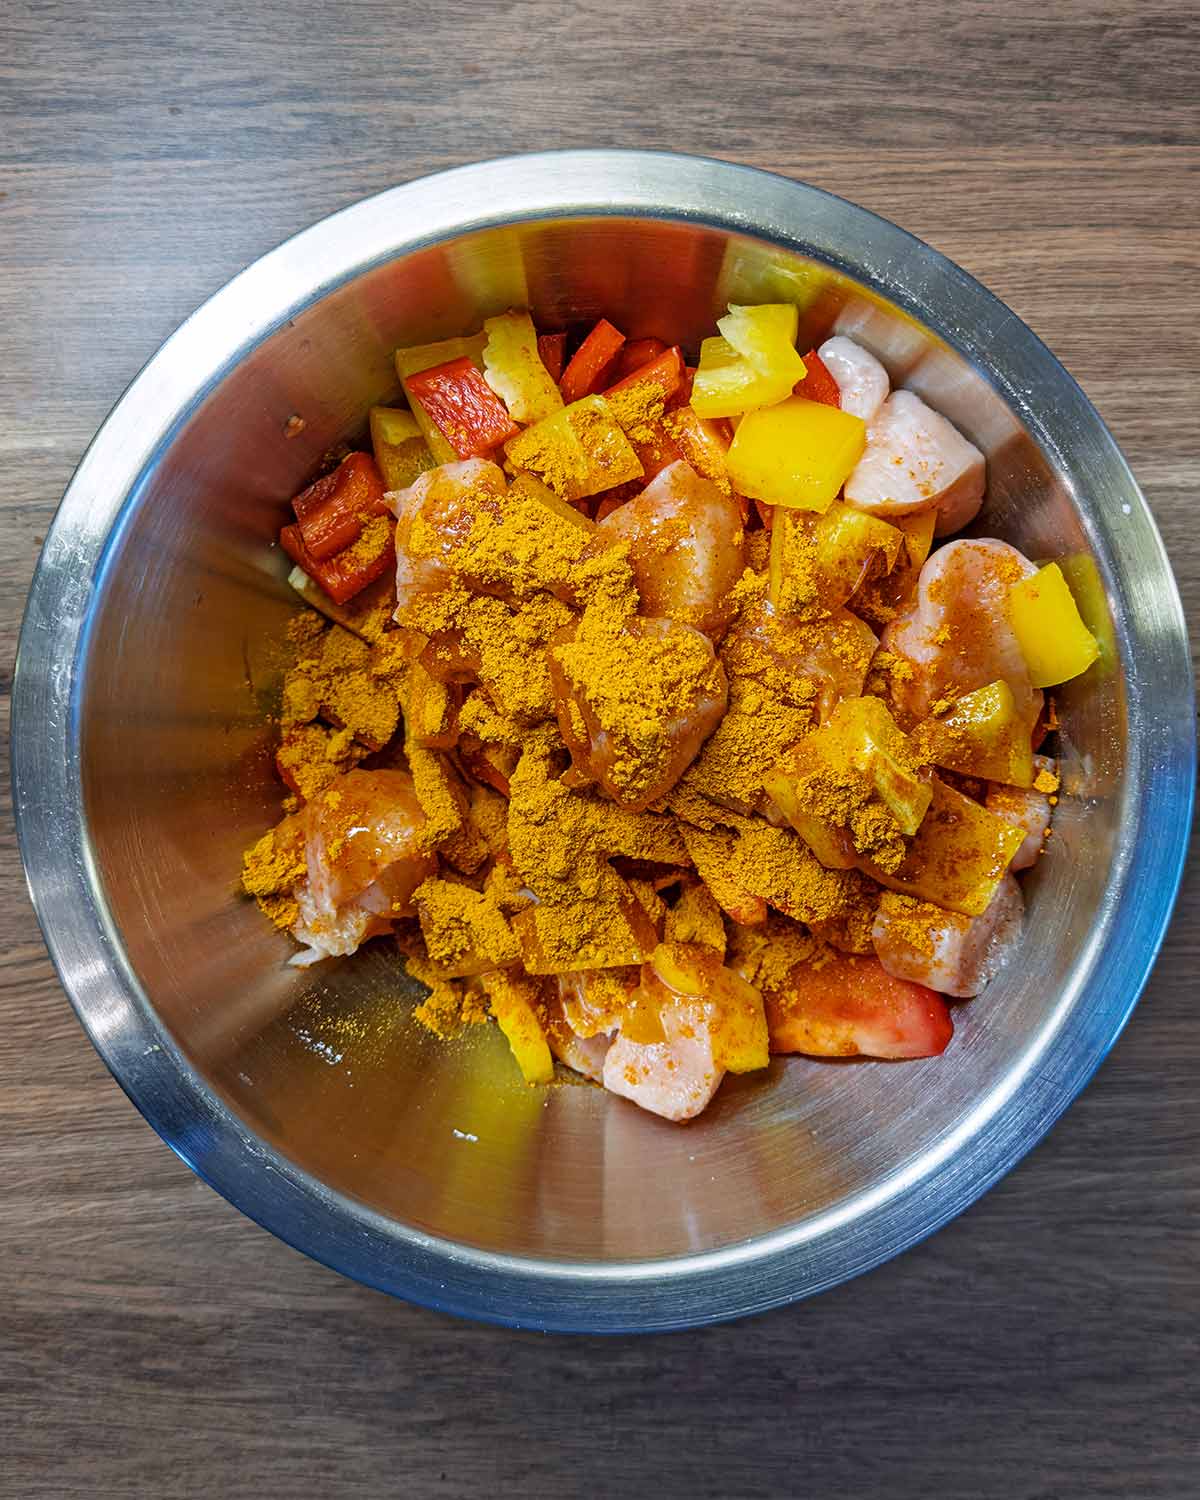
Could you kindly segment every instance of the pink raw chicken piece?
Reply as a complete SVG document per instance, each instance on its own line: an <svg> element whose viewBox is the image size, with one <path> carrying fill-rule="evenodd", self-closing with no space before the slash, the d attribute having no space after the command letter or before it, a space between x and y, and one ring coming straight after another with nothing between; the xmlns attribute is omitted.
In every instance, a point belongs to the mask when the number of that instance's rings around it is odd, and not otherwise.
<svg viewBox="0 0 1200 1500"><path fill-rule="evenodd" d="M1020 943L1024 906L1020 885L1010 874L1004 876L986 910L974 919L954 912L944 912L939 926L932 929L933 954L918 953L903 937L903 921L894 922L885 902L876 915L871 938L881 965L894 977L923 985L949 996L965 998L977 995L1008 961Z"/></svg>
<svg viewBox="0 0 1200 1500"><path fill-rule="evenodd" d="M1026 839L1011 862L1009 870L1018 871L1032 867L1040 856L1051 819L1052 809L1048 795L1036 790L997 784L992 784L989 789L986 801L987 809L1019 827L1026 833ZM1034 757L1035 775L1041 771L1054 772L1056 763L1048 757L1038 755Z"/></svg>
<svg viewBox="0 0 1200 1500"><path fill-rule="evenodd" d="M916 603L910 611L889 623L882 635L880 647L908 661L915 671L910 682L893 678L893 692L898 705L915 720L926 717L939 699L959 696L1004 678L1031 733L1043 704L1043 693L1031 686L1025 660L1008 620L1008 591L1013 584L1038 572L1035 566L1011 545L995 539L962 539L945 544L930 556L920 572Z"/></svg>
<svg viewBox="0 0 1200 1500"><path fill-rule="evenodd" d="M712 1035L702 1007L678 1003L661 1008L661 1021L666 1039L653 1043L634 1043L619 1034L605 1057L603 1078L605 1088L670 1121L684 1121L698 1116L711 1101L725 1073L714 1061Z"/></svg>
<svg viewBox="0 0 1200 1500"><path fill-rule="evenodd" d="M352 771L340 777L305 809L307 877L296 890L300 913L292 934L307 947L290 962L303 967L326 957L351 953L369 937L389 930L394 919L412 914L410 897L418 885L437 870L437 858L422 847L421 836L426 819L416 796L411 776L398 770Z"/></svg>
<svg viewBox="0 0 1200 1500"><path fill-rule="evenodd" d="M873 421L889 394L890 382L886 369L870 352L844 335L837 335L823 342L817 353L838 386L841 408L869 423Z"/></svg>
<svg viewBox="0 0 1200 1500"><path fill-rule="evenodd" d="M859 509L884 518L913 514L933 508L937 509L936 535L947 535L961 529L980 511L985 487L984 455L947 420L909 391L897 391L886 401L869 426L865 453L845 483L845 501Z"/></svg>
<svg viewBox="0 0 1200 1500"><path fill-rule="evenodd" d="M599 523L599 530L629 541L630 560L645 615L670 616L710 635L721 632L729 621L728 596L744 567L744 536L738 502L681 460L668 466L637 496L620 506Z"/></svg>
<svg viewBox="0 0 1200 1500"><path fill-rule="evenodd" d="M503 495L507 488L504 474L495 464L476 458L441 466L420 475L407 490L387 492L385 500L396 515L396 577L397 603L395 618L403 624L405 608L421 598L439 593L450 581L450 573L430 551L446 557L468 537L481 500ZM414 556L408 544L415 524L421 525L421 556Z"/></svg>
<svg viewBox="0 0 1200 1500"><path fill-rule="evenodd" d="M604 1062L611 1043L611 1037L607 1032L584 1027L585 1034L581 1036L574 1026L565 997L574 981L587 979L585 974L558 976L558 994L548 993L546 1000L546 1034L551 1051L564 1064L593 1082L602 1083Z"/></svg>

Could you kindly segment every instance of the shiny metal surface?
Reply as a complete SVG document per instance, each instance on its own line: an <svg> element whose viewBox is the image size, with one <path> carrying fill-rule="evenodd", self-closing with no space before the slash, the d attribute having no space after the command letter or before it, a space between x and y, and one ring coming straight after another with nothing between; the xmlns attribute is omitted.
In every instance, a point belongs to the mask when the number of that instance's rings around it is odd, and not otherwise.
<svg viewBox="0 0 1200 1500"><path fill-rule="evenodd" d="M179 1154L245 1212L311 1255L385 1290L471 1316L551 1329L665 1328L736 1316L814 1292L879 1263L957 1214L1036 1142L1088 1078L1125 1023L1157 950L1181 871L1194 779L1192 692L1181 608L1152 520L1114 442L1071 378L1017 318L957 268L895 227L814 189L731 165L660 154L594 152L519 158L464 168L392 190L324 221L248 268L178 330L128 391L82 461L48 537L27 609L14 692L14 778L23 854L35 903L62 980L97 1048L139 1108ZM283 964L290 949L235 892L241 848L277 814L265 717L279 676L275 638L290 606L275 537L283 506L328 445L359 427L367 404L390 395L393 346L458 332L506 306L528 304L547 325L604 312L633 334L698 340L725 301L786 297L803 306L802 339L836 326L870 344L900 380L947 413L988 453L992 484L981 530L1005 536L1034 557L1064 559L1107 650L1100 665L1061 696L1066 781L1049 853L1026 886L1031 908L1024 954L979 999L957 1009L957 1035L945 1059L905 1065L776 1062L768 1077L732 1079L700 1122L674 1128L588 1087L522 1088L495 1033L443 1048L409 1022L410 991L385 950L302 974ZM306 422L299 438L283 436L293 413Z"/></svg>

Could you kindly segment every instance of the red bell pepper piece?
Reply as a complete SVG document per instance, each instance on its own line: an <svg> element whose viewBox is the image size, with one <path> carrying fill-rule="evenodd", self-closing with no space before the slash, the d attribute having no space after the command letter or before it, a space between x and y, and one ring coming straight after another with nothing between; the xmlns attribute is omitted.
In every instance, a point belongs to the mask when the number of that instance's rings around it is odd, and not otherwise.
<svg viewBox="0 0 1200 1500"><path fill-rule="evenodd" d="M567 364L559 383L563 400L568 405L603 388L610 371L625 342L625 336L608 321L601 317Z"/></svg>
<svg viewBox="0 0 1200 1500"><path fill-rule="evenodd" d="M521 430L512 420L505 406L470 359L464 356L409 376L406 383L411 398L419 403L460 458L483 457Z"/></svg>
<svg viewBox="0 0 1200 1500"><path fill-rule="evenodd" d="M371 548L364 537L340 552L324 559L315 558L305 546L299 525L284 526L280 533L280 544L289 557L322 587L337 604L344 604L395 564L394 527L389 524L381 530L380 544Z"/></svg>
<svg viewBox="0 0 1200 1500"><path fill-rule="evenodd" d="M666 406L667 411L674 411L686 406L690 405L696 368L684 365L679 387L667 401Z"/></svg>
<svg viewBox="0 0 1200 1500"><path fill-rule="evenodd" d="M793 387L793 394L803 397L811 401L840 408L840 392L837 383L815 350L811 350L803 356L807 374Z"/></svg>
<svg viewBox="0 0 1200 1500"><path fill-rule="evenodd" d="M673 396L683 382L685 368L681 351L676 345L665 350L653 359L609 388L604 394L609 396L642 384L654 384L660 388L665 400Z"/></svg>
<svg viewBox="0 0 1200 1500"><path fill-rule="evenodd" d="M367 453L351 453L335 470L319 479L293 499L293 503L304 545L312 559L323 560L354 544L369 517L386 513L383 480L373 459Z"/></svg>
<svg viewBox="0 0 1200 1500"><path fill-rule="evenodd" d="M652 361L665 351L668 347L663 341L656 338L642 338L627 342L622 350L614 373L618 380L622 380Z"/></svg>
<svg viewBox="0 0 1200 1500"><path fill-rule="evenodd" d="M565 357L565 348L567 336L565 333L537 335L538 354L553 381L557 384L562 376Z"/></svg>

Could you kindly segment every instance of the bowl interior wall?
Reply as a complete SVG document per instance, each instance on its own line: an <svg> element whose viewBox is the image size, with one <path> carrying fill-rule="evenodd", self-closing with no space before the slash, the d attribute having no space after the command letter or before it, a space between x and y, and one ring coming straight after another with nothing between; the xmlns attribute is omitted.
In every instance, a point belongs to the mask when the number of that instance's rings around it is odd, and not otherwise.
<svg viewBox="0 0 1200 1500"><path fill-rule="evenodd" d="M548 221L476 234L384 264L327 294L240 360L192 415L128 505L106 555L86 641L86 689L80 704L91 853L129 963L180 1047L250 1131L336 1190L431 1234L501 1252L583 1260L673 1256L742 1242L854 1202L935 1149L1047 1034L1105 889L1124 771L1124 705L1105 588L1063 480L983 374L928 331L836 271L754 240L683 223L603 218ZM293 606L275 539L285 506L332 443L361 433L367 406L394 396L393 348L474 329L487 314L525 304L548 329L604 313L633 336L657 335L695 348L728 302L785 299L802 307L802 349L837 327L868 344L903 382L945 412L988 454L991 492L978 532L1003 536L1035 558L1067 558L1091 586L1086 608L1109 645L1105 666L1059 700L1066 782L1048 854L1025 887L1030 906L1024 951L979 1000L956 1007L956 1037L944 1059L905 1064L777 1061L766 1075L727 1080L713 1108L687 1128L668 1125L588 1086L523 1087L494 1028L445 1046L410 1021L415 990L386 946L302 972L286 966L292 943L271 930L236 890L241 850L279 815L268 715L277 707L283 626ZM305 420L298 438L283 436L293 413Z"/></svg>

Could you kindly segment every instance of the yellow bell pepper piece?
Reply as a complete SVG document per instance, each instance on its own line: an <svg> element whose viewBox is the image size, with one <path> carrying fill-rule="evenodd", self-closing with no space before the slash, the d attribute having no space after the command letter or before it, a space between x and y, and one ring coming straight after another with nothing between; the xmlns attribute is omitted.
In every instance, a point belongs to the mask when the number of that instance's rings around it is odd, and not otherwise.
<svg viewBox="0 0 1200 1500"><path fill-rule="evenodd" d="M482 983L489 999L490 1009L505 1037L527 1083L536 1084L549 1082L554 1076L553 1060L543 1026L538 1014L540 997L537 983L501 971L483 977Z"/></svg>
<svg viewBox="0 0 1200 1500"><path fill-rule="evenodd" d="M528 312L511 311L502 315L487 319L483 326L487 339L482 356L486 381L505 403L513 419L523 424L532 424L563 408L562 396L538 354L536 329Z"/></svg>
<svg viewBox="0 0 1200 1500"><path fill-rule="evenodd" d="M935 778L931 805L899 868L889 872L866 860L859 866L888 888L968 916L982 915L1025 837L1023 829L990 812L976 802Z"/></svg>
<svg viewBox="0 0 1200 1500"><path fill-rule="evenodd" d="M913 729L911 738L914 749L931 763L961 774L1025 788L1033 786L1034 768L1029 724L1019 716L1012 691L1004 680L998 680L959 698L950 711L941 717L927 719Z"/></svg>
<svg viewBox="0 0 1200 1500"><path fill-rule="evenodd" d="M433 456L413 413L401 408L372 407L369 416L370 435L375 459L388 491L406 489L421 474L434 466Z"/></svg>
<svg viewBox="0 0 1200 1500"><path fill-rule="evenodd" d="M860 418L837 408L792 395L773 406L749 412L739 425L727 457L727 468L733 489L752 498L787 507L824 511L832 504L866 447L866 425Z"/></svg>
<svg viewBox="0 0 1200 1500"><path fill-rule="evenodd" d="M697 415L706 418L737 416L757 408L774 405L789 396L795 382L791 377L763 374L721 336L704 339L701 345L700 358L693 384L691 404Z"/></svg>
<svg viewBox="0 0 1200 1500"><path fill-rule="evenodd" d="M1066 580L1057 564L1051 562L1036 574L1013 585L1009 592L1009 620L1025 660L1033 686L1041 688L1057 685L1080 675L1100 656L1099 644L1084 623Z"/></svg>
<svg viewBox="0 0 1200 1500"><path fill-rule="evenodd" d="M481 333L468 337L457 337L429 344L396 350L395 366L414 416L437 465L458 461L458 455L418 402L413 400L407 381L409 376L461 357L468 357L483 372L483 352L487 335Z"/></svg>
<svg viewBox="0 0 1200 1500"><path fill-rule="evenodd" d="M893 516L890 523L904 533L907 542L908 560L911 566L919 568L927 559L932 547L938 512L936 508L906 516Z"/></svg>
<svg viewBox="0 0 1200 1500"><path fill-rule="evenodd" d="M504 446L505 455L513 470L524 470L539 478L563 500L574 501L644 475L643 467L608 403L599 395L585 397L524 430Z"/></svg>
<svg viewBox="0 0 1200 1500"><path fill-rule="evenodd" d="M727 315L717 321L719 334L761 375L788 381L792 387L806 375L806 365L795 346L798 329L798 310L793 304L780 303L755 306L731 306Z"/></svg>
<svg viewBox="0 0 1200 1500"><path fill-rule="evenodd" d="M893 838L914 836L920 828L933 798L932 786L910 769L913 759L908 742L881 699L871 697L842 699L825 724L800 740L764 778L765 790L823 865L829 868L851 868L868 845L862 843L860 818L870 805L882 807L890 817ZM820 812L815 804L827 795L827 786L843 787L845 796L840 808L830 799Z"/></svg>
<svg viewBox="0 0 1200 1500"><path fill-rule="evenodd" d="M904 533L889 523L837 501L825 513L781 510L774 516L769 557L769 599L778 611L804 618L830 614L845 604L869 575L893 571L906 540Z"/></svg>

